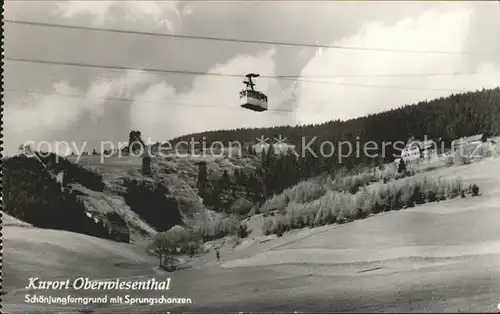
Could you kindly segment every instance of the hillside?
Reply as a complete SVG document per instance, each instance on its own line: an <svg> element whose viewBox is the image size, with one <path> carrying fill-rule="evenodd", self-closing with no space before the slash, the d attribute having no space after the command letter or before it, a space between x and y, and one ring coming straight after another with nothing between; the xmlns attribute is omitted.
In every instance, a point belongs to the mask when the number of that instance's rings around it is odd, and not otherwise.
<svg viewBox="0 0 500 314"><path fill-rule="evenodd" d="M111 276L129 276L154 274L153 267L157 264L155 258L146 255L143 247L136 245L121 243L93 237L72 232L6 225L2 230L5 246L9 247L8 252L4 254L3 283L6 292L10 292L13 287L20 288L26 284L27 276L34 275L37 269L44 269L44 276L56 279L74 275L83 276L94 276L104 278Z"/></svg>
<svg viewBox="0 0 500 314"><path fill-rule="evenodd" d="M337 224L286 232L280 238L255 235L254 242L233 247L223 247L221 264L215 263L215 256L207 255L192 263L194 268L172 273L173 287L171 295L192 298L193 304L185 306L175 305L135 306L121 305L88 306L97 313L161 311L169 310L206 311L237 311L243 309L250 311L329 311L333 308L339 311L443 312L494 311L498 302L500 243L497 218L500 208L500 178L497 174L500 169L500 159L493 158L466 165L455 165L415 175L412 179L420 179L426 176L450 180L458 179L481 186L480 196L453 199L382 214L345 224ZM3 298L5 310L25 312L36 309L23 303L25 277L35 269L44 268L46 278L55 278L91 274L95 278L123 278L139 276L163 278L164 274L155 274L156 259L151 259L142 253L140 246L118 243L70 233L62 237L60 231L44 230L22 227L9 226L3 231L5 242L5 288L7 293ZM45 305L44 310L79 310L85 306L74 306ZM256 229L262 225L259 214L253 218ZM136 296L158 296L153 292L139 292ZM82 292L72 291L75 296L89 295Z"/></svg>
<svg viewBox="0 0 500 314"><path fill-rule="evenodd" d="M6 171L5 184L6 206L5 211L15 219L26 221L38 227L74 231L126 242L140 241L158 231L166 230L174 224L185 224L194 227L221 215L216 208L207 209L199 195L197 187L198 161L206 161L209 180L218 180L225 172L233 174L235 170L254 171L257 161L255 157L245 157L239 158L223 156L191 157L184 158L173 156L166 158L157 157L153 161L154 177L146 177L141 174L141 158L129 156L101 158L101 156L80 156L77 165L75 156L70 156L66 159L59 156L59 162L55 163L55 154L43 159L49 168L47 173L35 160L22 157L7 158L4 163ZM50 173L55 173L65 169L67 184L71 191L60 191L56 182L50 177ZM84 222L92 227L84 230L78 226ZM72 218L64 218L67 212ZM110 231L103 231L101 225Z"/></svg>
<svg viewBox="0 0 500 314"><path fill-rule="evenodd" d="M203 138L207 145L217 141L225 143L236 142L255 145L255 139L263 136L269 139L281 137L286 138L286 144L295 145L296 151L301 152L304 146L316 137L316 139L310 147L317 153L321 142L328 141L336 142L343 141L355 142L358 135L360 143L372 141L377 143L405 141L411 136L422 139L426 136L430 139L441 139L449 147L451 140L464 136L481 133L500 134L500 87L473 92L463 93L403 106L399 108L346 121L335 120L332 116L332 121L313 125L283 126L262 128L221 130L190 134L173 139L172 144L193 139L199 141ZM392 161L395 148L387 147L386 162ZM372 161L362 157L361 160L345 161L355 163ZM337 151L334 156L340 155Z"/></svg>
<svg viewBox="0 0 500 314"><path fill-rule="evenodd" d="M258 311L280 309L308 311L325 311L329 309L375 311L389 308L395 311L451 311L473 309L489 311L500 281L498 224L495 218L499 209L499 158L486 158L467 164L447 164L444 158L409 170L407 175L398 177L395 164L387 164L382 168L371 168L357 174L345 172L310 178L288 188L254 208L256 212L245 220L251 234L245 239L226 238L205 242L205 248L220 247L223 261L217 264L213 253L178 257L187 268L170 274L175 284L171 294L192 298L196 303L189 306L173 305L153 306L155 310L238 310L242 308ZM147 187L141 194L157 190L159 182L169 182L168 190L150 194L153 198L163 195L160 201L169 199L166 195L186 195L187 199L197 195L197 157L178 160L173 156L153 162L154 178L142 177L139 159L130 157L112 158L101 163L99 156L85 156L79 162L84 170L102 175L103 189L94 175L86 174L91 179L70 184L87 210L97 214L115 212L126 221L132 232L132 244L116 242L71 232L36 228L21 223L15 218L7 216L9 224L3 229L5 258L4 305L9 312L33 311L41 306L22 303L26 281L38 269L43 268L45 277L53 279L86 276L97 278L165 278L165 273L158 268L158 258L146 253L146 243L140 233L154 232L146 217L138 214L127 204L128 182L138 182ZM236 169L250 169L256 163L256 171L266 171L255 157L238 159L206 157L208 177L217 180L224 177L224 171L234 174ZM95 312L151 311L151 307L106 304L102 305L43 305L46 310L78 310L91 307ZM197 196L197 202L185 203L181 211L183 219L193 223L201 221L200 215L222 216L206 208ZM334 217L308 226L314 219L303 220L313 211L316 217ZM386 197L368 203L365 195L379 196L385 193ZM140 291L134 296L149 297L156 296L154 292ZM278 161L263 154L264 165ZM89 296L86 292L70 291L73 296ZM20 169L10 167L8 175L15 175ZM50 295L60 296L68 292L56 291ZM451 287L437 291L436 285ZM427 188L423 190L416 188L424 183ZM465 282L473 290L462 288ZM480 187L478 191L471 189L474 184ZM437 293L440 301L430 298ZM335 213L330 216L317 213ZM380 210L374 211L378 202ZM476 294L471 300L471 290ZM465 198L459 197L463 190Z"/></svg>
<svg viewBox="0 0 500 314"><path fill-rule="evenodd" d="M124 188L123 183L124 179L135 180L155 181L167 186L171 194L175 196L179 203L179 207L184 219L190 220L192 218L200 216L206 219L209 214L206 207L198 194L197 185L199 169L198 163L204 161L207 165L208 180L215 180L220 179L225 171L232 175L234 174L235 170L250 171L254 171L258 163L258 159L254 157L248 157L244 156L240 157L216 156L193 156L183 157L172 155L166 158L158 157L154 158L152 162L155 175L151 178L145 177L140 173L141 165L141 158L133 157L126 156L105 158L102 163L99 156L84 156L80 158L79 163L90 166L97 171L102 174L104 181L107 182L110 191L117 194L124 193ZM76 157L68 157L69 160L75 161Z"/></svg>
<svg viewBox="0 0 500 314"><path fill-rule="evenodd" d="M361 142L406 141L409 134L419 138L425 135L447 144L456 137L477 132L498 133L500 122L500 88L455 95L344 122L334 121L318 125L256 129L225 130L189 135L173 140L172 144L177 141L204 136L208 145L214 141L228 142L238 140L246 144L263 135L270 137L286 137L299 153L302 148L302 140L316 137L315 143L310 147L317 157L310 153L297 157L292 154L277 154L274 146L257 152L254 146L244 145L244 151L234 155L226 154L182 157L173 153L165 157L156 157L152 159L153 176L144 176L141 171L141 159L133 156L102 157L98 155L70 156L55 163L55 154L44 159L53 174L65 169L68 184L72 191L57 191L57 184L34 161L25 161L16 157L5 159L6 212L16 218L38 226L80 232L126 242L136 241L177 224L196 226L233 214L239 214L242 218L262 210L285 190L302 181L327 174L332 177L342 175L363 173L365 168L382 167L383 163L392 160L391 146L382 157L370 158L349 156L340 161L335 157L322 157L320 153L320 140L343 141L359 137ZM40 214L38 203L49 210L52 216ZM337 181L337 191L347 187L355 192L361 186L340 186ZM206 162L206 173L200 173L200 161ZM78 213L62 218L72 211ZM140 133L134 130L130 136Z"/></svg>

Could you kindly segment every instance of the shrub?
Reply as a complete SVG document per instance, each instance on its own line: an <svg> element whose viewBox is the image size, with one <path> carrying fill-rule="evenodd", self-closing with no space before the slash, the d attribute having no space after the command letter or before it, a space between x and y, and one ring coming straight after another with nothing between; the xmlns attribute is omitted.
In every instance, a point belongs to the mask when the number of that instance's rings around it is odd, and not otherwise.
<svg viewBox="0 0 500 314"><path fill-rule="evenodd" d="M268 220L264 222L262 229L263 233L267 236L268 235L273 234L272 225L273 227L273 220Z"/></svg>
<svg viewBox="0 0 500 314"><path fill-rule="evenodd" d="M389 165L379 172L377 172L377 176L384 181L385 184L395 178L397 172L396 165L394 164L390 164L392 165Z"/></svg>
<svg viewBox="0 0 500 314"><path fill-rule="evenodd" d="M308 203L289 203L284 214L280 214L263 224L263 231L265 235L274 234L280 236L285 232L293 229L318 226L336 223L341 224L357 219L361 219L373 214L393 210L399 210L406 207L410 207L430 201L457 197L462 189L462 180L424 179L407 179L403 182L398 182L382 185L376 189L371 191L365 188L354 194L329 191L318 199Z"/></svg>
<svg viewBox="0 0 500 314"><path fill-rule="evenodd" d="M188 254L191 256L198 253L201 246L201 238L198 232L179 227L175 227L165 232L159 232L154 236L149 244L147 249L155 254L159 257L159 266L165 269L170 269L172 265L170 265L173 261L172 256L178 254Z"/></svg>
<svg viewBox="0 0 500 314"><path fill-rule="evenodd" d="M260 212L266 213L271 211L276 210L284 211L288 204L292 202L299 203L305 203L310 202L321 197L326 191L324 185L315 181L318 181L314 179L307 181L303 181L292 187L284 190L281 194L275 195L270 199L265 202L261 207Z"/></svg>
<svg viewBox="0 0 500 314"><path fill-rule="evenodd" d="M447 188L445 183L442 179L438 179L437 183L436 184L436 190L437 200L440 201L446 200L447 196Z"/></svg>
<svg viewBox="0 0 500 314"><path fill-rule="evenodd" d="M263 205L260 207L259 211L263 213L265 217L267 216L269 212L276 210L280 210L284 209L287 205L287 199L284 193L286 192L281 193L283 194L276 195L265 201Z"/></svg>
<svg viewBox="0 0 500 314"><path fill-rule="evenodd" d="M475 184L474 183L471 187L472 196L478 196L479 194L479 186Z"/></svg>
<svg viewBox="0 0 500 314"><path fill-rule="evenodd" d="M335 223L337 219L339 208L339 201L340 193L332 191L330 191L318 200L310 204L311 212L315 214L313 224L318 226Z"/></svg>
<svg viewBox="0 0 500 314"><path fill-rule="evenodd" d="M399 195L398 195L397 199L395 195L392 197L395 199L399 202L398 206L399 208L408 207L413 207L414 203L412 198L413 194L413 186L411 185L410 184L409 180L405 180L407 181L402 185L400 187L399 191L397 191ZM395 189L394 191L390 192L396 193Z"/></svg>
<svg viewBox="0 0 500 314"><path fill-rule="evenodd" d="M284 233L284 230L280 228L281 229L278 229L276 233L277 237L282 237Z"/></svg>
<svg viewBox="0 0 500 314"><path fill-rule="evenodd" d="M450 198L454 198L459 196L461 191L463 188L463 184L462 180L458 179L454 180L449 180L447 181L447 185L448 197Z"/></svg>
<svg viewBox="0 0 500 314"><path fill-rule="evenodd" d="M368 186L370 183L377 182L382 180L384 184L390 182L391 180L399 177L395 163L394 165L388 165L382 170L377 168L369 169L364 169L364 172L352 175L346 175L345 172L340 171L340 172L336 174L334 179L325 180L324 186L328 190L335 190L339 192L348 192L352 194L355 194L364 187ZM403 174L404 177L407 174Z"/></svg>
<svg viewBox="0 0 500 314"><path fill-rule="evenodd" d="M232 215L224 218L206 221L199 225L196 230L200 235L203 242L211 241L219 239L224 237L228 235L238 235L238 232L241 232L239 219L236 216ZM245 230L246 232L246 226L244 226Z"/></svg>
<svg viewBox="0 0 500 314"><path fill-rule="evenodd" d="M306 203L315 200L324 195L325 191L323 185L319 184L309 181L303 181L291 188L286 190L285 194L290 202L302 203Z"/></svg>
<svg viewBox="0 0 500 314"><path fill-rule="evenodd" d="M240 238L244 238L248 237L249 233L248 226L245 224L240 224L240 226L238 232L238 237Z"/></svg>
<svg viewBox="0 0 500 314"><path fill-rule="evenodd" d="M423 204L426 202L425 190L424 186L424 182L418 181L416 181L414 185L413 193L412 197L412 201L413 203L418 205Z"/></svg>
<svg viewBox="0 0 500 314"><path fill-rule="evenodd" d="M437 189L437 184L435 181L431 181L426 178L424 178L423 186L423 190L424 196L426 202L434 202L438 200L438 196L437 192L438 188Z"/></svg>
<svg viewBox="0 0 500 314"><path fill-rule="evenodd" d="M364 189L355 195L354 196L354 200L356 208L355 219L359 219L364 218L370 215L374 206L375 202L375 198L373 193L371 192L366 188L364 188Z"/></svg>

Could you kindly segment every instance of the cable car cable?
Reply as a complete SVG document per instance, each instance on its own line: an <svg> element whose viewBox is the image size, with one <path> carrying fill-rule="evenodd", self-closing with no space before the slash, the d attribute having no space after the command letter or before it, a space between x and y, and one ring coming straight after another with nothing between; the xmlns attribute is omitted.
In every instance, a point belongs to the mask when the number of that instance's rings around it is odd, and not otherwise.
<svg viewBox="0 0 500 314"><path fill-rule="evenodd" d="M145 68L136 68L119 66L101 65L83 63L40 60L11 57L4 57L4 60L9 61L32 63L46 64L66 66L71 66L89 68L96 68L131 71L152 72L161 73L184 74L193 75L227 77L235 77L239 78L246 77L243 75L216 73L198 72L177 70ZM434 91L457 92L463 92L463 90L453 89L425 88L399 86L379 85L363 84L347 83L341 83L322 81L314 81L296 78L276 77L277 80L288 80L300 82L324 84L330 85L349 86L359 87L382 88L397 89ZM265 78L275 78L270 75Z"/></svg>
<svg viewBox="0 0 500 314"><path fill-rule="evenodd" d="M204 36L186 35L162 33L139 31L112 29L97 27L80 26L48 23L5 19L3 21L6 23L44 27L75 29L106 32L130 34L141 35L167 37L186 39L215 41L256 44L275 45L283 46L304 47L314 48L335 49L366 51L374 51L398 53L409 53L432 54L463 55L500 55L500 52L467 52L447 51L413 50L385 48L357 47L353 46L327 45L271 41L252 40Z"/></svg>
<svg viewBox="0 0 500 314"><path fill-rule="evenodd" d="M170 102L172 101L164 102L156 101L152 100L132 99L105 96L99 97L94 96L90 97L86 96L87 95L68 94L53 92L46 92L36 91L21 89L15 89L5 88L3 92L17 92L31 94L36 94L48 96L58 96L65 97L86 99L105 100L117 101L128 102L138 102L149 103L178 106L201 107L208 108L212 107L228 109L241 109L238 107L231 106L211 105L212 104L204 105L197 104L190 102ZM268 109L268 111L283 112L295 112L295 110L275 109Z"/></svg>
<svg viewBox="0 0 500 314"><path fill-rule="evenodd" d="M246 76L241 74L221 73L214 73L197 71L164 69L138 68L119 66L96 65L80 63L55 61L39 60L15 57L5 57L4 60L8 61L45 64L73 66L82 66L92 68L104 68L112 70L127 70L149 72L153 72L173 74L190 75L229 77L239 78L243 78ZM367 77L365 78L374 77L415 77L438 76L474 75L479 72L450 72L448 73L437 73L393 74L358 74L346 75L297 75L260 75L261 78L270 79L283 79L283 80L299 78L356 78Z"/></svg>

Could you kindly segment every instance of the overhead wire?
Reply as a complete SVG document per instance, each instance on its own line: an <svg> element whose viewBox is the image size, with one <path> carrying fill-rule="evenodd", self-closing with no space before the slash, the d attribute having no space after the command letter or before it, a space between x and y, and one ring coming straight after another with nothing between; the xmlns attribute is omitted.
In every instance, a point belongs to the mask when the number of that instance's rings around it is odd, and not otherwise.
<svg viewBox="0 0 500 314"><path fill-rule="evenodd" d="M119 66L85 64L72 62L66 62L42 60L14 57L5 57L4 60L9 61L46 64L76 66L82 66L96 68L105 68L115 70L126 70L163 73L211 76L218 76L240 78L245 78L244 74L221 73L213 72L208 72L185 70L162 69L142 68L138 68ZM476 74L478 72L449 72L447 73L420 73L388 74L374 74L328 75L264 75L260 74L258 78L273 79L284 79L282 80L301 78L346 78L395 77L414 77L447 76L470 75Z"/></svg>
<svg viewBox="0 0 500 314"><path fill-rule="evenodd" d="M153 36L176 38L196 40L203 40L229 42L253 44L259 44L285 46L300 47L331 49L354 50L363 51L377 51L384 52L407 53L436 54L459 55L500 55L500 52L485 52L449 51L427 50L396 49L390 48L359 47L351 46L332 45L300 43L277 41L272 41L254 40L206 36L186 35L163 33L127 30L113 29L98 27L81 26L60 24L41 22L4 19L4 23L28 25L33 26L59 28L106 32L129 34Z"/></svg>
<svg viewBox="0 0 500 314"><path fill-rule="evenodd" d="M34 91L25 89L21 89L5 88L3 92L14 92L32 94L42 95L47 96L57 96L73 98L89 99L102 100L106 100L126 102L136 102L160 104L170 106L182 106L195 107L208 108L212 107L227 109L242 109L239 107L229 106L208 104L202 105L190 102L168 101L159 101L143 99L132 99L116 97L104 96L89 96L81 94L69 94L54 92L50 92ZM269 109L266 111L283 112L294 112L294 110L276 109Z"/></svg>
<svg viewBox="0 0 500 314"><path fill-rule="evenodd" d="M337 49L410 53L456 54L462 55L473 54L500 55L500 52L463 52L441 51L407 50L397 49L341 46L299 43L282 42L274 41L263 41L239 39L215 37L172 34L102 28L26 21L22 21L5 19L4 22L9 23L35 26L108 32L153 36L158 36L175 38L216 41L245 43L305 47L331 49ZM358 87L399 89L402 90L413 90L457 92L465 91L461 89L420 88L416 87L344 83L325 81L316 81L304 79L305 77L324 78L391 77L417 77L432 76L465 75L475 74L475 72L455 72L451 73L389 74L370 74L332 75L297 76L289 75L260 75L261 78L283 80L290 80L299 82ZM10 61L51 65L70 66L116 70L192 75L242 78L246 75L239 74L208 72L167 69L144 68L139 68L109 65L102 65L73 62L65 62L12 57L7 56L3 60ZM10 89L4 89L6 91L32 93L70 97L87 98L97 98L84 95L75 95L55 93L38 92L34 92L30 90ZM161 102L144 100L119 98L113 97L100 97L99 99L122 101L131 102L135 101L150 102L165 104L167 103ZM181 104L169 101L168 105L175 105L203 107L210 107L213 105L202 105L190 103L185 103ZM293 111L277 109L268 109L268 111L293 112ZM213 106L224 108L236 108L231 106Z"/></svg>
<svg viewBox="0 0 500 314"><path fill-rule="evenodd" d="M67 62L53 61L11 57L5 57L4 61L13 61L29 63L48 64L52 65L69 66L91 68L98 68L112 70L137 71L144 72L179 74L225 77L244 78L246 75L236 74L203 72L179 70L165 69L127 67L121 66L103 65L91 64L87 63ZM462 92L462 89L423 88L400 86L364 84L346 83L310 80L290 77L270 76L261 76L267 78L281 80L289 80L299 82L333 85L358 87L381 88L409 90L439 91L452 92Z"/></svg>

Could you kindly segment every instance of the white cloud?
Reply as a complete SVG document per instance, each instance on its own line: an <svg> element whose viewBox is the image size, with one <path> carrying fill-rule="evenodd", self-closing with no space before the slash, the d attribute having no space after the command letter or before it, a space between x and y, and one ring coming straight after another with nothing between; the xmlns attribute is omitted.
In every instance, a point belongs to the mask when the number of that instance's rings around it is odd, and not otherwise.
<svg viewBox="0 0 500 314"><path fill-rule="evenodd" d="M423 100L447 95L452 92L440 91L426 91L346 86L341 84L381 85L410 87L430 89L471 90L498 86L500 81L500 70L491 64L482 64L475 75L402 77L387 77L319 79L314 80L328 81L332 84L318 84L299 82L297 91L299 111L297 115L302 123L312 123L338 119L347 119L382 111ZM413 19L404 19L393 25L384 25L380 23L369 24L352 37L333 43L333 45L364 47L377 47L393 49L439 51L462 51L470 25L472 11L463 11L445 13L427 12ZM317 52L315 56L304 68L301 75L305 76L398 74L471 72L467 68L467 56L455 55L365 51L324 49Z"/></svg>
<svg viewBox="0 0 500 314"><path fill-rule="evenodd" d="M130 108L130 128L140 129L146 139L165 140L183 134L208 130L247 127L259 127L299 123L314 123L337 119L351 118L449 94L449 92L404 90L347 86L334 84L386 85L444 89L477 89L497 86L500 81L500 70L492 64L483 63L478 66L476 75L412 77L387 77L331 79L328 85L295 81L291 88L281 89L280 81L263 78L256 79L257 88L268 93L270 112L256 113L239 107L238 91L243 87L242 78L203 76L196 77L189 91L177 90L165 82L159 83L146 73L131 72L120 78L111 80L99 79L87 90L78 89L63 81L53 87L57 93L87 95L86 99L51 96L31 97L5 106L5 131L6 145L11 143L14 150L21 141L53 139L57 131L59 136L86 113L96 120L104 114L103 99L94 99L107 96L135 99ZM390 25L378 23L368 24L355 35L333 43L337 45L402 49L461 51L471 26L471 11L459 11L454 4L454 12L445 13L431 12ZM302 69L301 76L344 75L471 72L467 56L322 49L317 48L315 57ZM131 23L133 30L146 25L178 30L181 26L180 17L203 11L194 5L180 10L178 4L171 1L70 1L58 4L58 14L67 18L86 16L99 25L116 22ZM265 75L275 75L276 51L270 50L257 55L240 55L225 63L214 66L211 71L240 74L255 72ZM297 50L297 63L306 58L311 50ZM300 107L297 113L272 111L278 107L291 110L296 106ZM290 10L300 12L305 19L304 8L292 6ZM207 54L201 53L200 58L208 58ZM328 32L326 25L321 32ZM328 44L322 40L317 44ZM287 101L287 108L281 107ZM305 23L303 29L309 29ZM317 78L310 80L327 80Z"/></svg>
<svg viewBox="0 0 500 314"><path fill-rule="evenodd" d="M179 1L149 1L142 0L138 1L67 1L58 3L56 13L67 18L71 18L80 15L91 15L94 19L94 23L98 25L102 25L110 22L114 22L119 19L128 23L132 23L141 22L165 27L169 31L174 31L179 29L182 23L179 8Z"/></svg>
<svg viewBox="0 0 500 314"><path fill-rule="evenodd" d="M16 99L16 101L7 103L4 109L5 146L7 150L14 151L19 144L26 141L37 141L49 139L54 132L61 132L68 129L71 125L79 121L83 114L89 114L91 119L95 121L103 115L109 103L106 97L124 98L128 97L144 84L151 83L154 77L135 71L130 71L123 76L113 80L102 78L95 81L86 92L72 86L64 81L53 84L53 90L44 94L35 94ZM63 95L77 95L82 97L68 97Z"/></svg>
<svg viewBox="0 0 500 314"><path fill-rule="evenodd" d="M256 80L256 89L261 90L269 96L269 111L258 113L239 107L239 91L245 86L242 84L243 78L208 76L198 76L195 80L191 89L186 92L179 92L164 82L152 86L143 93L137 96L130 110L131 127L141 130L145 137L149 136L161 140L167 140L179 135L207 130L246 127L261 127L279 124L295 124L295 117L293 113L272 111L291 97L291 91L282 89L278 80L262 78ZM275 75L274 49L254 56L238 56L224 64L219 64L213 67L209 72L216 73L246 74L252 72L264 75Z"/></svg>
<svg viewBox="0 0 500 314"><path fill-rule="evenodd" d="M13 131L24 134L31 131L36 131L49 129L58 130L63 130L69 125L75 121L78 117L79 106L77 99L68 99L53 95L37 97L24 97L24 104L8 104L5 109L5 125L6 131ZM78 89L68 85L65 81L54 84L54 93L69 94L78 94ZM26 101L36 103L35 105L25 105Z"/></svg>
<svg viewBox="0 0 500 314"><path fill-rule="evenodd" d="M330 84L297 81L290 88L282 89L278 80L259 78L256 85L269 95L270 107L279 108L285 101L289 110L298 107L295 113L279 113L271 111L264 113L256 113L238 108L238 91L242 88L241 79L201 76L197 78L189 92L178 92L166 83L151 86L146 92L138 96L130 111L132 127L140 129L145 134L164 140L180 135L208 130L244 127L257 127L301 123L315 123L338 119L348 119L386 110L424 100L448 95L453 91L471 90L499 86L500 72L493 64L484 63L477 68L476 74L464 75L403 77L399 76L323 79L309 77L334 75L415 74L470 72L467 68L467 55L394 53L370 51L345 51L330 49L318 49L314 58L306 65L301 73L304 80L326 81ZM408 50L462 51L471 16L471 11L440 13L431 11L413 19L405 19L393 25L385 25L378 23L369 24L352 37L333 43L333 45L364 47L378 47ZM265 75L275 75L275 50L255 56L239 56L223 64L214 66L210 72L239 73L255 72ZM353 85L410 87L403 89L348 86ZM425 89L415 91L410 88Z"/></svg>

